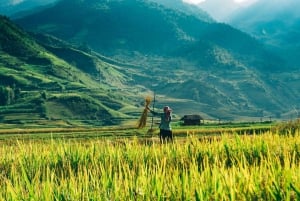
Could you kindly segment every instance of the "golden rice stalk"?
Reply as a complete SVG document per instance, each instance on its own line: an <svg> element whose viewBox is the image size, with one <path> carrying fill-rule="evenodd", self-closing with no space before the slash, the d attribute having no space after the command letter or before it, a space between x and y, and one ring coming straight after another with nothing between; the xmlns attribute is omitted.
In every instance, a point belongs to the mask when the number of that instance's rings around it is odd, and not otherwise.
<svg viewBox="0 0 300 201"><path fill-rule="evenodd" d="M138 124L138 128L144 128L146 125L148 113L148 109L147 108L150 104L151 103L151 99L148 95L145 99L145 107L139 120Z"/></svg>

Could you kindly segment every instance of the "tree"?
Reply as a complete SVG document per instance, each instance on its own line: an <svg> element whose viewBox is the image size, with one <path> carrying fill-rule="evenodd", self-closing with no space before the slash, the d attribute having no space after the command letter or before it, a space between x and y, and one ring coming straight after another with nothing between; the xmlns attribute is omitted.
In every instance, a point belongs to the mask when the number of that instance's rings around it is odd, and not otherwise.
<svg viewBox="0 0 300 201"><path fill-rule="evenodd" d="M11 87L7 86L8 87L2 86L0 86L0 105L7 105L12 104L15 100L15 95L14 91Z"/></svg>

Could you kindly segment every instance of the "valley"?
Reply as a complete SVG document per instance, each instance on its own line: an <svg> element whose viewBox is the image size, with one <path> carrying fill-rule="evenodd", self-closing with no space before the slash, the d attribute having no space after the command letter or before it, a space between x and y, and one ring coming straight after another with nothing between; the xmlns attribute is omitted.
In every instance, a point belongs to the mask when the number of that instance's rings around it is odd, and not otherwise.
<svg viewBox="0 0 300 201"><path fill-rule="evenodd" d="M63 0L28 15L12 19L1 17L1 44L0 71L2 91L7 96L0 107L0 118L4 123L31 124L49 124L65 126L86 125L120 125L127 122L133 122L139 117L145 96L156 96L155 108L159 110L165 105L170 105L174 110L174 115L177 119L186 114L200 114L207 119L220 119L226 121L250 120L255 121L272 118L278 120L296 118L299 114L299 69L287 62L285 57L252 36L226 24L215 22L207 14L196 15L194 9L189 15L189 8L182 3L174 4L172 9L167 3L163 6L153 1L145 2L136 0L130 1L73 1ZM61 10L69 9L68 15L64 15Z"/></svg>

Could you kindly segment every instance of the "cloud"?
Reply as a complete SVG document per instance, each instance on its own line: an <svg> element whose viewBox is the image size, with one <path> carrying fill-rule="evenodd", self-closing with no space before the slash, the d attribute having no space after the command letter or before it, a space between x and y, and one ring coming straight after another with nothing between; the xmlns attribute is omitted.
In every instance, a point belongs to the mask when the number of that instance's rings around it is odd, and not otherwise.
<svg viewBox="0 0 300 201"><path fill-rule="evenodd" d="M203 2L207 0L183 0L183 2L191 4L198 4Z"/></svg>
<svg viewBox="0 0 300 201"><path fill-rule="evenodd" d="M221 0L223 1L217 0L181 0L186 3L195 4L207 12L215 19L219 21L226 21L227 18L234 12L239 9L250 5L259 0Z"/></svg>
<svg viewBox="0 0 300 201"><path fill-rule="evenodd" d="M234 0L235 2L243 6L248 6L258 1L259 0Z"/></svg>
<svg viewBox="0 0 300 201"><path fill-rule="evenodd" d="M198 4L202 3L206 1L206 2L208 1L212 1L210 0L182 0L183 2L191 4ZM258 0L234 0L231 2L234 2L238 4L250 4ZM218 3L219 4L220 4L224 5L224 1L220 2L219 0Z"/></svg>
<svg viewBox="0 0 300 201"><path fill-rule="evenodd" d="M249 1L250 0L233 0L237 3L241 3Z"/></svg>

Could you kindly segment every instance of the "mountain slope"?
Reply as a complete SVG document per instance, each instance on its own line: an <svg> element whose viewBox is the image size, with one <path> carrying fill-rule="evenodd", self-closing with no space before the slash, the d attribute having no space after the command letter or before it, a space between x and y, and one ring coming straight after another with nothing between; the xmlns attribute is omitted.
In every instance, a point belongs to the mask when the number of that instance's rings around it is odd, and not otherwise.
<svg viewBox="0 0 300 201"><path fill-rule="evenodd" d="M55 5L40 12L16 20L16 22L28 30L50 34L76 44L86 44L92 49L115 60L128 63L126 67L118 69L123 73L132 78L131 87L143 86L156 92L162 99L158 106L171 103L178 114L202 112L211 117L220 118L260 117L264 115L274 116L291 110L290 106L299 105L295 88L288 90L289 86L282 80L278 73L283 71L288 67L283 59L269 50L263 45L252 37L228 25L213 22L203 21L199 17L152 2L135 0L125 1L114 0L110 1L88 0L62 0ZM283 87L279 89L275 84L275 83Z"/></svg>
<svg viewBox="0 0 300 201"><path fill-rule="evenodd" d="M184 2L181 0L149 0L155 2L164 6L168 8L182 12L188 15L192 15L198 18L203 21L208 22L214 22L215 20L207 13L203 10L198 7L192 5Z"/></svg>
<svg viewBox="0 0 300 201"><path fill-rule="evenodd" d="M10 16L16 14L16 13L27 12L33 9L37 9L47 5L51 3L53 3L58 0L26 0L22 1L6 0L1 0L0 3L0 14Z"/></svg>
<svg viewBox="0 0 300 201"><path fill-rule="evenodd" d="M217 20L222 21L226 20L226 19L230 14L231 13L240 8L240 6L236 1L232 0L222 0L222 2L221 4L219 0L209 0L199 3L197 6L206 11Z"/></svg>
<svg viewBox="0 0 300 201"><path fill-rule="evenodd" d="M300 18L299 9L300 3L299 1L287 0L277 0L273 1L259 1L251 6L231 16L231 24L251 34L260 40L272 46L273 49L277 49L278 53L284 56L289 64L297 70L300 64L299 60L300 40L300 22L299 24Z"/></svg>
<svg viewBox="0 0 300 201"><path fill-rule="evenodd" d="M119 124L121 120L132 117L132 115L121 112L119 110L130 105L130 93L126 98L122 97L120 93L116 92L112 94L108 91L116 87L121 88L126 87L125 75L121 73L113 66L101 60L97 55L93 55L73 47L64 42L49 36L42 35L36 36L29 35L11 22L8 18L0 16L0 50L1 54L0 59L0 91L1 95L0 106L0 119L2 123L46 124L64 121L64 125L76 123L88 123L100 125L104 125Z"/></svg>
<svg viewBox="0 0 300 201"><path fill-rule="evenodd" d="M215 31L214 25L197 19L193 15L189 15L162 7L156 4L137 0L125 1L100 1L96 0L84 1L72 1L64 0L52 7L43 11L16 21L26 28L32 30L36 30L49 33L64 39L71 41L86 41L93 49L101 51L102 48L106 53L110 49L132 49L150 53L170 53L169 49L177 44L199 39L201 32L203 36L210 34L211 29ZM61 12L68 9L68 13ZM57 12L57 16L52 14ZM157 50L163 48L163 50Z"/></svg>

